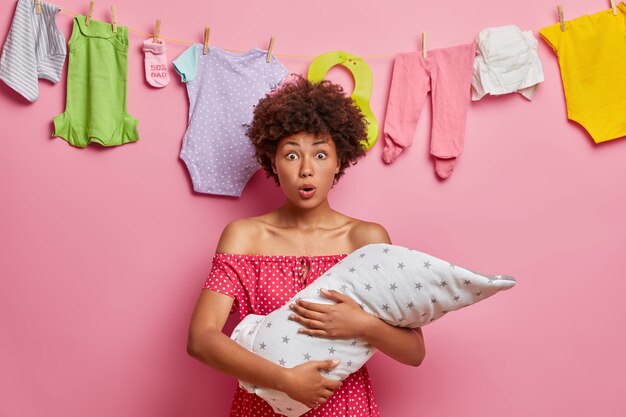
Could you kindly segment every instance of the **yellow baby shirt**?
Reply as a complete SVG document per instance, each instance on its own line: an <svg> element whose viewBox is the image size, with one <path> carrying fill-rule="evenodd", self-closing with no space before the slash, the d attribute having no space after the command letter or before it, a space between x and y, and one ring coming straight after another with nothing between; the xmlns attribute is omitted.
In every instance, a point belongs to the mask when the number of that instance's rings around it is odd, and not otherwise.
<svg viewBox="0 0 626 417"><path fill-rule="evenodd" d="M566 102L568 118L582 125L588 132L596 143L626 136L626 5L622 2L617 7L617 16L613 15L612 9L581 17L565 22L565 31L561 31L560 23L540 29L540 34L553 49L558 59Z"/></svg>

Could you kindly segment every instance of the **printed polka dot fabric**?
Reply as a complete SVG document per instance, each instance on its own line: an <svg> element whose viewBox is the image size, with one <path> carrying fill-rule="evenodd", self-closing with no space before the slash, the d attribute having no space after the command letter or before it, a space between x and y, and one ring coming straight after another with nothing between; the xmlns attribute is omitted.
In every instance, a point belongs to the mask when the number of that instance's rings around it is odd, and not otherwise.
<svg viewBox="0 0 626 417"><path fill-rule="evenodd" d="M194 191L201 193L232 196L240 196L248 180L260 167L255 157L255 149L245 134L245 125L252 121L254 108L260 99L279 85L289 72L274 56L267 62L267 51L256 48L243 52L234 52L211 46L207 55L203 54L203 46L195 43L179 56L173 63L174 67L187 87L189 102L188 127L184 135L180 158L185 162L192 180Z"/></svg>
<svg viewBox="0 0 626 417"><path fill-rule="evenodd" d="M219 292L234 298L232 313L238 310L241 320L249 314L267 315L283 305L299 291L310 284L347 255L317 256L273 256L226 254L217 253L213 259L213 264L204 288ZM378 417L379 414L366 366L364 366L344 380L341 388L337 390L327 403L306 413L302 417ZM230 417L278 417L269 404L261 398L238 387L233 400ZM302 276L308 266L308 274Z"/></svg>

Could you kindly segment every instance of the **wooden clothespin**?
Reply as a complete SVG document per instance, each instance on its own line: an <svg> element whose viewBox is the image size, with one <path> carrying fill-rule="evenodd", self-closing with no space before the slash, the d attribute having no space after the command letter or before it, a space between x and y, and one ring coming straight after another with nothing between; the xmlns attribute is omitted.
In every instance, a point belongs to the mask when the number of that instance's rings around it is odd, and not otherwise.
<svg viewBox="0 0 626 417"><path fill-rule="evenodd" d="M614 0L610 0L611 5L614 17L615 16L617 16L617 12L615 2Z"/></svg>
<svg viewBox="0 0 626 417"><path fill-rule="evenodd" d="M111 6L112 24L112 30L115 34L117 31L117 25L116 6L114 5Z"/></svg>
<svg viewBox="0 0 626 417"><path fill-rule="evenodd" d="M40 15L41 13L41 0L35 0L36 12L37 15Z"/></svg>
<svg viewBox="0 0 626 417"><path fill-rule="evenodd" d="M204 43L203 54L206 55L209 53L209 43L210 27L205 27L204 34Z"/></svg>
<svg viewBox="0 0 626 417"><path fill-rule="evenodd" d="M91 21L94 7L94 0L91 0L90 3L89 7L88 12L85 23L88 27Z"/></svg>
<svg viewBox="0 0 626 417"><path fill-rule="evenodd" d="M557 5L557 8L559 19L561 30L561 31L565 31L565 22L563 14L563 9L561 5Z"/></svg>
<svg viewBox="0 0 626 417"><path fill-rule="evenodd" d="M426 32L422 32L422 56L425 60L427 58L427 54L426 39Z"/></svg>
<svg viewBox="0 0 626 417"><path fill-rule="evenodd" d="M269 63L271 62L272 53L274 45L275 38L272 36L271 36L268 50L266 58L266 62Z"/></svg>
<svg viewBox="0 0 626 417"><path fill-rule="evenodd" d="M153 43L157 43L160 34L161 20L159 19L157 19L156 24L156 28L155 33L153 37Z"/></svg>

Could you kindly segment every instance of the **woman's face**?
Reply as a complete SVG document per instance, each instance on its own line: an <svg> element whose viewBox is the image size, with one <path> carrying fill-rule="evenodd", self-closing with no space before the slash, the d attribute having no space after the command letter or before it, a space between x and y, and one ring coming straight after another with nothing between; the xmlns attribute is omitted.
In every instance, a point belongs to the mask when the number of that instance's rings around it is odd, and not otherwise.
<svg viewBox="0 0 626 417"><path fill-rule="evenodd" d="M299 207L308 208L315 207L325 200L329 191L332 187L335 176L339 171L340 163L337 157L335 143L327 136L317 136L309 133L301 132L281 139L278 144L272 163L273 172L277 174L281 188L289 201Z"/></svg>

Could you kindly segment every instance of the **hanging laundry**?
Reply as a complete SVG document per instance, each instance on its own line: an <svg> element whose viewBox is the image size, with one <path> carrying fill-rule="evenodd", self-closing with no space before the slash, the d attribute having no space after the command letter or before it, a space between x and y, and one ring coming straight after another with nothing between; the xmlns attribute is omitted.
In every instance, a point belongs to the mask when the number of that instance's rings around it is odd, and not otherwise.
<svg viewBox="0 0 626 417"><path fill-rule="evenodd" d="M577 122L586 129L596 144L626 136L626 32L624 24L626 17L626 4L618 3L616 17L611 9L565 22L565 31L561 31L560 22L540 30L540 34L556 54L560 69L565 98L568 119Z"/></svg>
<svg viewBox="0 0 626 417"><path fill-rule="evenodd" d="M537 84L544 80L543 70L537 50L537 41L532 32L528 31L522 32L516 25L509 25L484 29L477 35L477 55L474 61L474 69L472 77L472 101L478 101L486 94L495 95L501 95L516 92L531 100Z"/></svg>
<svg viewBox="0 0 626 417"><path fill-rule="evenodd" d="M434 159L436 174L443 179L449 177L453 171L456 159L462 153L467 110L470 104L471 78L476 49L476 43L428 51L428 58L423 58L421 52L398 53L395 59L384 127L384 141L383 160L387 163L392 163L406 147L411 146L417 122L428 93L431 92L432 112L433 116L430 152Z"/></svg>
<svg viewBox="0 0 626 417"><path fill-rule="evenodd" d="M251 123L254 107L265 94L276 88L289 73L273 55L270 62L266 62L267 52L257 48L241 53L227 51L220 48L210 47L207 54L203 54L203 45L195 44L182 53L173 63L182 80L186 84L189 101L188 127L184 135L180 157L185 163L191 177L194 190L199 193L233 196L240 196L248 180L260 167L255 157L255 149L245 134L245 124Z"/></svg>
<svg viewBox="0 0 626 417"><path fill-rule="evenodd" d="M5 41L0 59L0 79L30 102L37 101L39 94L38 79L46 79L54 83L60 81L62 71L66 56L66 50L65 37L56 24L56 14L61 10L59 6L41 1L40 6L41 10L40 15L36 13L34 0L18 0L10 30Z"/></svg>
<svg viewBox="0 0 626 417"><path fill-rule="evenodd" d="M115 146L139 140L137 129L138 121L127 113L126 108L128 61L128 36L127 27L117 25L117 32L113 32L111 24L92 19L87 26L85 16L79 15L74 17L72 34L69 41L69 60L67 86L66 108L65 112L54 117L54 131L51 136L64 138L71 146L85 147L94 142L104 146Z"/></svg>
<svg viewBox="0 0 626 417"><path fill-rule="evenodd" d="M170 79L167 60L165 43L161 40L153 41L153 37L143 41L143 50L145 54L144 60L146 81L153 87L161 88L166 86L169 83Z"/></svg>
<svg viewBox="0 0 626 417"><path fill-rule="evenodd" d="M344 51L332 51L316 57L310 65L307 76L308 80L314 82L319 82L324 80L329 70L336 65L340 65L350 71L354 80L354 88L351 97L364 116L367 128L367 138L361 142L367 151L376 143L379 133L378 123L371 109L370 103L370 99L372 91L373 79L371 68L362 58Z"/></svg>

